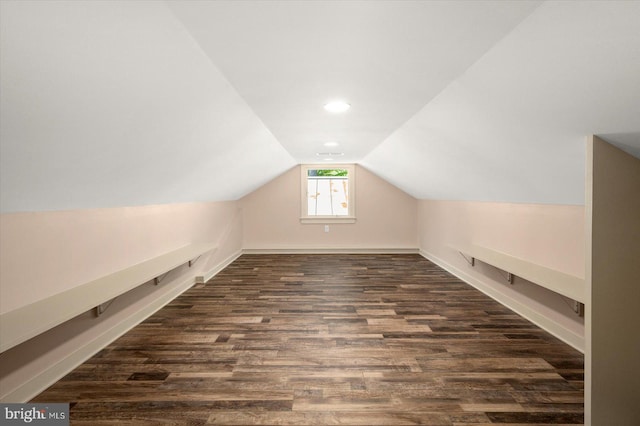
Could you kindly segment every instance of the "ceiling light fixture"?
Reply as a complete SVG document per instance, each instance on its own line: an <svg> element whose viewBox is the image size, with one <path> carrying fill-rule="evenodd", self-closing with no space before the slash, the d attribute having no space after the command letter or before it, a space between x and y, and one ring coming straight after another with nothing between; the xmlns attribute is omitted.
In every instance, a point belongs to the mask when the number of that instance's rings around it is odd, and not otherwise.
<svg viewBox="0 0 640 426"><path fill-rule="evenodd" d="M324 105L324 109L332 113L340 113L345 112L350 109L351 105L343 101L333 101Z"/></svg>
<svg viewBox="0 0 640 426"><path fill-rule="evenodd" d="M342 152L319 152L315 154L318 156L324 156L331 157L342 156L345 154Z"/></svg>
<svg viewBox="0 0 640 426"><path fill-rule="evenodd" d="M339 143L337 142L332 141L324 143L324 146L329 147L335 147L339 145Z"/></svg>

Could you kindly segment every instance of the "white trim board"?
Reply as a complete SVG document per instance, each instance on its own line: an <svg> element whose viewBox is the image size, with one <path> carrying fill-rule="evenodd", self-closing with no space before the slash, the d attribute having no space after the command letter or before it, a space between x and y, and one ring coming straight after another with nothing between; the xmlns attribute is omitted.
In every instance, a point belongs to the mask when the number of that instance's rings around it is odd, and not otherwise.
<svg viewBox="0 0 640 426"><path fill-rule="evenodd" d="M353 248L349 249L341 248L293 248L289 249L245 249L236 251L203 275L184 281L169 292L158 297L132 315L124 319L57 363L0 397L1 402L23 402L29 400L60 379L108 345L170 302L198 282L207 282L243 254L362 254L419 254L486 294L510 309L526 318L579 351L584 352L584 338L560 326L526 306L497 291L437 257L416 248L385 248L375 249Z"/></svg>
<svg viewBox="0 0 640 426"><path fill-rule="evenodd" d="M548 289L564 296L583 303L585 302L585 279L559 271L492 249L472 244L466 245L452 246L453 249L470 256L475 259L520 277L534 284Z"/></svg>
<svg viewBox="0 0 640 426"><path fill-rule="evenodd" d="M144 261L70 289L13 310L0 315L0 334L3 338L0 342L0 352L3 352L53 328L87 311L119 296L216 248L215 244L211 243L188 244L178 249Z"/></svg>
<svg viewBox="0 0 640 426"><path fill-rule="evenodd" d="M290 248L251 248L242 250L242 254L419 254L419 248L358 248L316 247L292 247Z"/></svg>
<svg viewBox="0 0 640 426"><path fill-rule="evenodd" d="M162 308L197 283L196 278L192 277L175 286L172 290L159 296L137 311L95 337L94 339L76 350L58 362L52 365L4 395L0 395L0 402L25 402L31 399L53 384L104 348ZM204 275L206 282L230 264L243 253L239 250L219 263Z"/></svg>
<svg viewBox="0 0 640 426"><path fill-rule="evenodd" d="M207 272L200 276L195 276L196 283L205 283L208 281L232 263L239 257L243 254L243 250L239 249L223 260Z"/></svg>
<svg viewBox="0 0 640 426"><path fill-rule="evenodd" d="M31 399L53 384L121 336L133 328L170 302L182 293L193 286L195 282L191 279L185 281L170 291L158 297L132 315L127 317L92 340L55 364L49 367L20 386L2 396L2 401L19 401L24 402Z"/></svg>
<svg viewBox="0 0 640 426"><path fill-rule="evenodd" d="M530 321L582 353L585 351L585 337L579 335L544 316L528 306L508 296L469 274L438 257L421 249L420 255L436 264L463 281Z"/></svg>

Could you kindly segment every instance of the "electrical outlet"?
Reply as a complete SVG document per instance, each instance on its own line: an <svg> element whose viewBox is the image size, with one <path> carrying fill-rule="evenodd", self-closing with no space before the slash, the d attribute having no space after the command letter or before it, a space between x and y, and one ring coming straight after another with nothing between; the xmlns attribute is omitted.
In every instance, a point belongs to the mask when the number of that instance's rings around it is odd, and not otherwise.
<svg viewBox="0 0 640 426"><path fill-rule="evenodd" d="M324 228L324 232L327 233L328 233L330 229L329 226L330 225L325 225Z"/></svg>

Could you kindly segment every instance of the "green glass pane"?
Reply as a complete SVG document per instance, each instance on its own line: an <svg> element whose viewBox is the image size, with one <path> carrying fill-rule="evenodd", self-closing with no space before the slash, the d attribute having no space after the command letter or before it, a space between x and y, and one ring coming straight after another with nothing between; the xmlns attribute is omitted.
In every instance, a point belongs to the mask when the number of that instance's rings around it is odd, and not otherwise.
<svg viewBox="0 0 640 426"><path fill-rule="evenodd" d="M308 170L308 176L330 176L334 177L338 176L340 177L349 175L348 174L348 170L344 169L310 169L312 170Z"/></svg>

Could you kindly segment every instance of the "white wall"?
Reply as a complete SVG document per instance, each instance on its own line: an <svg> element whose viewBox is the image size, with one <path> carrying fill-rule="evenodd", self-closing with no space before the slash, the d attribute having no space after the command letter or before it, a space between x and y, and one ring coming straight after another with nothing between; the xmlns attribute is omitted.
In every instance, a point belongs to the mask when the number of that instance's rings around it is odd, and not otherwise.
<svg viewBox="0 0 640 426"><path fill-rule="evenodd" d="M584 277L584 207L578 206L451 201L419 200L418 229L421 252L428 258L570 344L580 350L584 350L584 319L576 315L570 306L571 301L560 295L516 277L513 286L507 282L503 272L477 261L474 268L461 256L456 247L475 244L487 247L563 272L580 277Z"/></svg>
<svg viewBox="0 0 640 426"><path fill-rule="evenodd" d="M640 370L637 365L640 358L640 319L638 312L640 293L640 160L594 136L588 140L587 185L587 346L585 361L585 412L587 425L637 425L640 418L640 407L638 395L640 384Z"/></svg>
<svg viewBox="0 0 640 426"><path fill-rule="evenodd" d="M5 400L27 399L40 389L43 380L52 382L85 358L183 290L185 282L234 258L242 250L375 250L420 249L424 255L580 349L584 348L584 328L582 319L574 314L565 298L519 278L512 287L496 269L480 264L472 269L452 246L461 243L479 243L570 274L581 275L584 271L584 208L580 206L539 205L416 200L363 168L356 166L356 224L330 224L330 233L324 233L324 225L300 223L300 169L298 165L237 202L194 203L121 208L5 214L0 219L2 312L8 311L189 243L199 241L218 241L220 247L214 254L197 262L194 271L184 267L173 272L158 288L148 283L116 300L103 317L96 319L88 313L0 355L0 378Z"/></svg>
<svg viewBox="0 0 640 426"><path fill-rule="evenodd" d="M194 242L218 242L217 250L203 256L191 268L183 266L168 274L158 286L147 283L119 297L100 318L94 318L91 311L0 354L0 401L20 402L28 399L56 380L121 334L192 285L196 275L209 275L240 254L242 239L242 218L235 201L224 202L198 203L65 211L5 214L0 216L0 289L1 313L9 311Z"/></svg>
<svg viewBox="0 0 640 426"><path fill-rule="evenodd" d="M244 248L256 250L265 249L297 250L332 249L417 249L416 224L417 200L381 179L362 167L356 166L355 199L356 224L330 224L330 232L324 232L324 224L300 224L301 206L301 168L297 166L240 200L238 204L242 207L244 220Z"/></svg>

